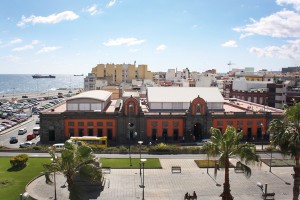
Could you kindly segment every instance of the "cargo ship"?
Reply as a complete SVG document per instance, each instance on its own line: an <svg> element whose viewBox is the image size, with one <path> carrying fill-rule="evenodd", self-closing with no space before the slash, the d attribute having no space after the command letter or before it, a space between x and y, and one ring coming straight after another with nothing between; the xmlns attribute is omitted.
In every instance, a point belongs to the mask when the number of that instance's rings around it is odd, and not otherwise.
<svg viewBox="0 0 300 200"><path fill-rule="evenodd" d="M31 76L34 78L57 78L53 75L45 75L35 74Z"/></svg>
<svg viewBox="0 0 300 200"><path fill-rule="evenodd" d="M74 76L84 76L84 74L74 74Z"/></svg>

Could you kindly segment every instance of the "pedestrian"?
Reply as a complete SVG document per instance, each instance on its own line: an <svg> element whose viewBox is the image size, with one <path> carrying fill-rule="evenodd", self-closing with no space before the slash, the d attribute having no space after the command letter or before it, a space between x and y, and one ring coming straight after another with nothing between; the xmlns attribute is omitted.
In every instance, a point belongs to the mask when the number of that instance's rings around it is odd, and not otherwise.
<svg viewBox="0 0 300 200"><path fill-rule="evenodd" d="M193 200L196 200L197 198L196 192L194 190L193 192Z"/></svg>
<svg viewBox="0 0 300 200"><path fill-rule="evenodd" d="M184 196L184 200L187 200L188 198L188 192L186 192Z"/></svg>

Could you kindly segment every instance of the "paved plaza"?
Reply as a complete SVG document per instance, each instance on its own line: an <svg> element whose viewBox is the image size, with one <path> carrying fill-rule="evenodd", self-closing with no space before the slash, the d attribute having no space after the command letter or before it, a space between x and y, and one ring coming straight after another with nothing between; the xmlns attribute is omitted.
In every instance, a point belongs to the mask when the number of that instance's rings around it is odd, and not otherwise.
<svg viewBox="0 0 300 200"><path fill-rule="evenodd" d="M202 169L198 168L193 159L189 158L184 159L170 158L160 158L162 169L145 169L145 187L144 194L146 200L183 200L186 192L191 194L195 191L199 200L221 200L219 196L222 192L224 179L224 170L219 170L215 181L214 176L214 169L210 169L208 174L206 168ZM268 192L275 192L275 200L287 200L292 199L293 180L291 175L293 171L292 167L273 167L271 172L269 172L269 167L263 163L261 166L252 166L252 176L247 179L242 173L235 173L233 168L230 169L230 176L231 192L235 200L257 200L262 199L261 195L262 193L260 189L257 185L257 181L263 184L268 183ZM142 199L142 188L138 187L141 185L140 169L112 169L110 174L105 174L105 183L103 191L90 192L90 197L86 199L117 200L127 200ZM27 191L33 198L41 200L45 199L54 199L54 185L46 185L44 176L41 176L28 185ZM57 200L64 200L69 199L67 187L63 187L65 180L62 175L57 175ZM171 173L171 166L181 166L181 173ZM237 161L233 159L231 161L234 165Z"/></svg>

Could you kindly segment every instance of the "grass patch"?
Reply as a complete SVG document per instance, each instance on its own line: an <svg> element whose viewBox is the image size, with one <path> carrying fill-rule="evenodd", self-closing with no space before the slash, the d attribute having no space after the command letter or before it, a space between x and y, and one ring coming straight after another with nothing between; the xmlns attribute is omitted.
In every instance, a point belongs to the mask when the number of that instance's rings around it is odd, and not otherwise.
<svg viewBox="0 0 300 200"><path fill-rule="evenodd" d="M110 167L113 169L139 169L140 167L140 159L136 158L132 158L131 160L132 166L130 166L130 159L128 158L101 158L100 160L102 164L102 167ZM144 165L145 169L160 169L162 168L160 162L158 158L148 158Z"/></svg>
<svg viewBox="0 0 300 200"><path fill-rule="evenodd" d="M290 167L295 166L295 161L292 159L272 159L272 163L271 166L274 167ZM262 162L268 166L270 166L270 159L261 159Z"/></svg>
<svg viewBox="0 0 300 200"><path fill-rule="evenodd" d="M217 160L195 160L195 162L199 168L215 168L215 166L217 162ZM230 168L234 167L234 165L230 162L229 161Z"/></svg>
<svg viewBox="0 0 300 200"><path fill-rule="evenodd" d="M27 162L27 166L22 169L18 171L8 171L11 167L10 162L10 157L0 157L0 195L1 199L10 200L15 200L20 198L19 195L25 191L26 184L35 177L39 175L43 172L43 163L51 162L49 158L29 158Z"/></svg>

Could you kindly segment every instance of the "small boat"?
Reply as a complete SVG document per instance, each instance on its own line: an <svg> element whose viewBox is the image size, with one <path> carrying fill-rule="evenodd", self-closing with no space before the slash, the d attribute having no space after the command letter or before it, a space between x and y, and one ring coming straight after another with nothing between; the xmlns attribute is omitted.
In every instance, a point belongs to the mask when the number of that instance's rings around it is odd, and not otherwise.
<svg viewBox="0 0 300 200"><path fill-rule="evenodd" d="M74 74L74 76L84 76L84 74Z"/></svg>
<svg viewBox="0 0 300 200"><path fill-rule="evenodd" d="M56 76L52 75L45 75L35 74L31 76L34 78L56 78Z"/></svg>

